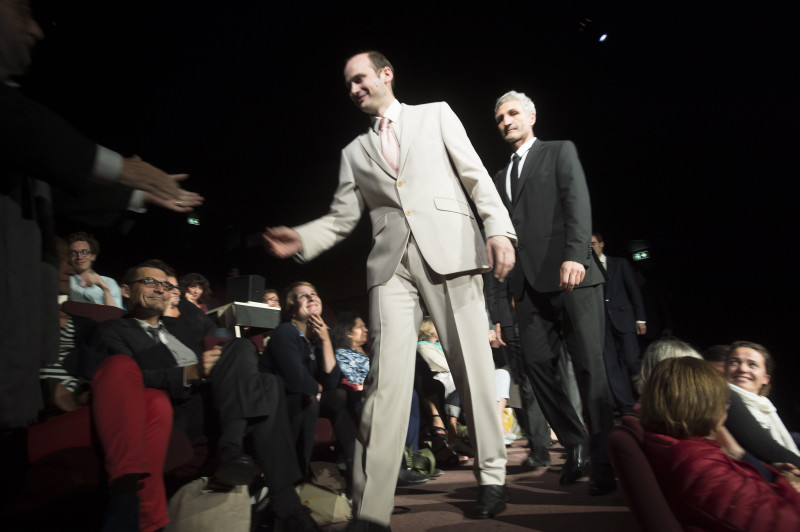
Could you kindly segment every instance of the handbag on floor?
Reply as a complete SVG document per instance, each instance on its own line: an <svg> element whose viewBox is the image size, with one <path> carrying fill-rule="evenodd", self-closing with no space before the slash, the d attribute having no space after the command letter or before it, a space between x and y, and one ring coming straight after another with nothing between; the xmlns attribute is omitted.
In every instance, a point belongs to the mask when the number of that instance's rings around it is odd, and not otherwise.
<svg viewBox="0 0 800 532"><path fill-rule="evenodd" d="M328 489L318 486L310 482L305 482L300 484L295 488L302 504L310 510L312 519L320 526L349 521L352 517L352 511L350 503L344 494L337 493Z"/></svg>
<svg viewBox="0 0 800 532"><path fill-rule="evenodd" d="M165 532L217 532L221 531L230 532L250 532L251 518L251 501L248 489L246 485L236 486L225 492L207 490L208 477L201 477L181 487L170 499L168 503L168 512L170 521L165 528Z"/></svg>

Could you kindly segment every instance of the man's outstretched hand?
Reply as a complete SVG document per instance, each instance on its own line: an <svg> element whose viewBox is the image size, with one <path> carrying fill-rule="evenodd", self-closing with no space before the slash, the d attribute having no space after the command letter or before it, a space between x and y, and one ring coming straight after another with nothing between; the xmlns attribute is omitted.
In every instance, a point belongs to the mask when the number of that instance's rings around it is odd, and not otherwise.
<svg viewBox="0 0 800 532"><path fill-rule="evenodd" d="M268 227L262 235L267 251L271 254L279 258L288 258L302 251L302 245L299 234L294 229L284 226L279 226L275 227Z"/></svg>
<svg viewBox="0 0 800 532"><path fill-rule="evenodd" d="M145 201L152 203L177 212L188 212L203 203L204 198L196 193L185 190L179 186L178 182L187 178L189 174L168 174L141 159L137 156L124 158L118 182L127 187L145 192Z"/></svg>

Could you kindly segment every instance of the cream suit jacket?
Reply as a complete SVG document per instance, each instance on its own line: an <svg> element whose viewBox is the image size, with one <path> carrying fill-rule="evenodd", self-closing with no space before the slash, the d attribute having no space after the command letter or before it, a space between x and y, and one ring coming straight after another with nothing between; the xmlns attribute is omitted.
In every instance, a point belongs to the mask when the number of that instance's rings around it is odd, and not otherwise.
<svg viewBox="0 0 800 532"><path fill-rule="evenodd" d="M328 213L320 218L294 228L300 234L302 249L297 260L308 261L343 240L356 226L365 208L369 209L372 226L373 245L367 263L368 288L385 283L394 274L412 234L427 264L440 275L483 272L489 269L484 241L465 193L472 199L483 222L486 237L505 235L516 244L516 236L507 211L492 181L471 144L461 122L445 102L416 106L402 105L399 142L400 152L399 170L396 175L381 155L377 134L371 129L356 138L343 149L340 162L339 183Z"/></svg>

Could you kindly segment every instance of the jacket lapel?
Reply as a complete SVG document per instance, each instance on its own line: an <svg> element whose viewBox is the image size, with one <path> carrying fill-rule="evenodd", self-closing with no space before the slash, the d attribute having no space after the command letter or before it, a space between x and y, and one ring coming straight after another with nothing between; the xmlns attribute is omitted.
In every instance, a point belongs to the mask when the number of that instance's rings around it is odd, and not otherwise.
<svg viewBox="0 0 800 532"><path fill-rule="evenodd" d="M402 112L400 116L400 121L402 125L399 141L400 154L398 166L398 174L401 173L406 159L408 155L412 139L416 138L420 135L413 131L417 126L417 122L414 120L415 116L415 111L413 107L402 104Z"/></svg>
<svg viewBox="0 0 800 532"><path fill-rule="evenodd" d="M357 138L365 151L367 156L371 159L392 178L396 179L397 177L395 173L388 164L379 150L379 139L371 128ZM402 143L401 146L401 162L403 157L402 152Z"/></svg>
<svg viewBox="0 0 800 532"><path fill-rule="evenodd" d="M507 209L510 211L512 207L512 203L511 199L508 195L507 191L506 182L508 171L510 165L508 165L495 174L494 180L502 201Z"/></svg>

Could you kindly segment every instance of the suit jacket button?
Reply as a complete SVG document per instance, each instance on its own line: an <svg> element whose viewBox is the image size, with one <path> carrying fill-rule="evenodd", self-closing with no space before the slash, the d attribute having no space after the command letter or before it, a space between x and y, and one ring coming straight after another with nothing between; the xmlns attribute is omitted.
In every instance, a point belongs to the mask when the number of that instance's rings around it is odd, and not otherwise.
<svg viewBox="0 0 800 532"><path fill-rule="evenodd" d="M408 217L409 216L413 213L412 212L411 210L407 210L406 212L405 210L405 213Z"/></svg>
<svg viewBox="0 0 800 532"><path fill-rule="evenodd" d="M397 185L398 187L402 187L404 184L404 182L402 181L398 181Z"/></svg>

